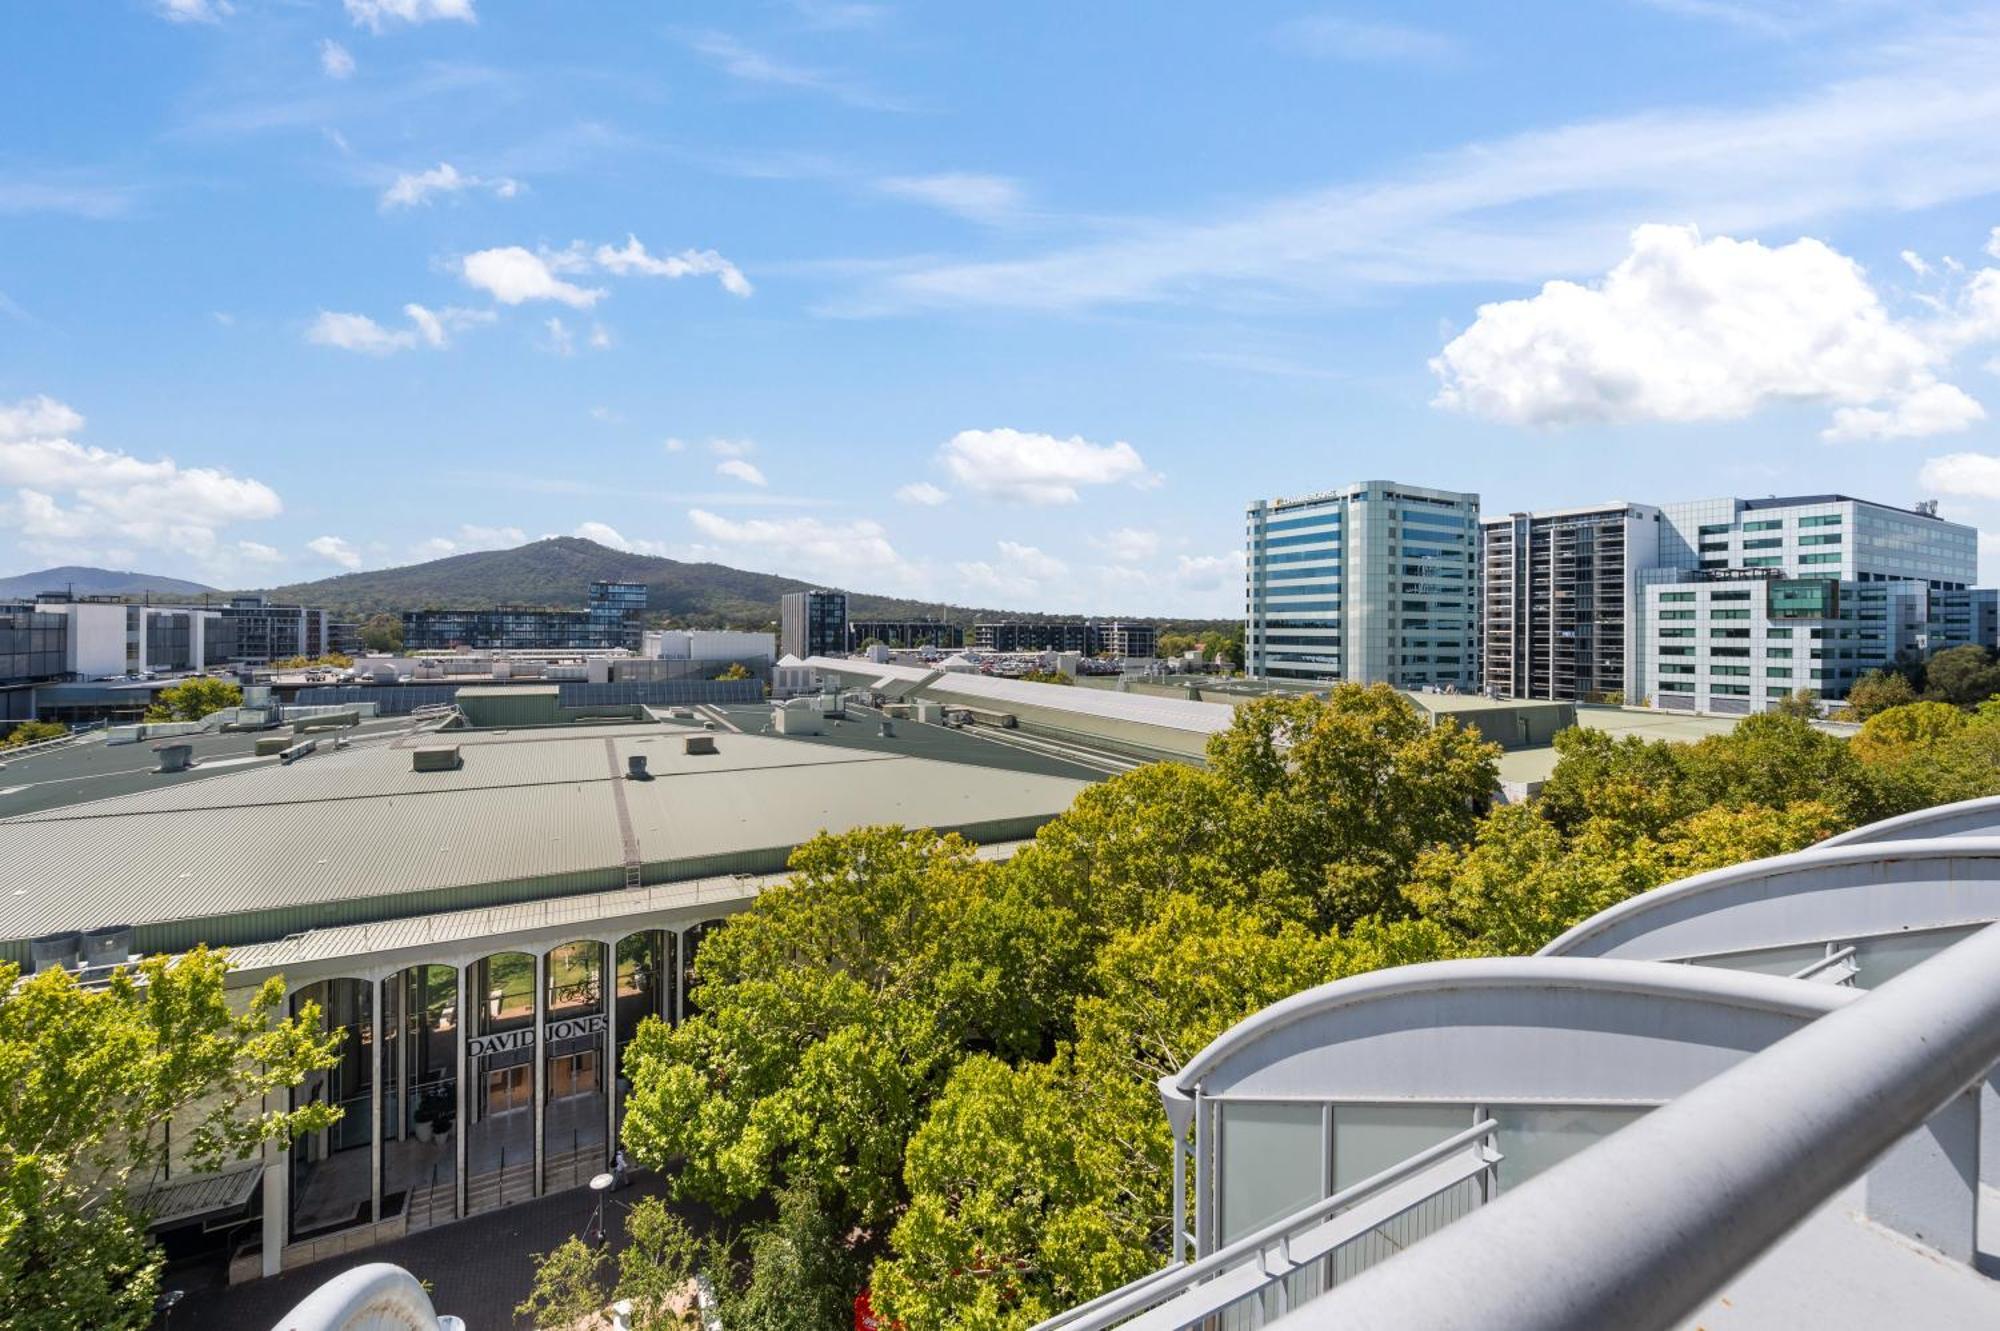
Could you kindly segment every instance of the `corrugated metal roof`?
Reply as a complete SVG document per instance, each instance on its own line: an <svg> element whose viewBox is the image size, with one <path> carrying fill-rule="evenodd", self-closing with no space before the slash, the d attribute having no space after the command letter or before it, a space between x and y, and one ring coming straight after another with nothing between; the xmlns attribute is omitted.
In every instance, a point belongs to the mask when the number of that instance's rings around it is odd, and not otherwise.
<svg viewBox="0 0 2000 1331"><path fill-rule="evenodd" d="M2 820L12 871L0 891L0 936L7 955L25 951L24 940L53 932L118 924L153 927L141 947L185 947L197 939L234 942L467 906L599 891L623 881L624 856L614 792L624 793L649 877L780 868L786 851L820 831L891 822L1017 837L1069 805L1083 782L749 735L718 733L716 754L687 755L678 729L615 738L611 759L599 730L564 728L474 746L456 772L411 773L407 751L387 747L360 749L82 806ZM653 780L625 781L626 758L645 752Z"/></svg>
<svg viewBox="0 0 2000 1331"><path fill-rule="evenodd" d="M1235 710L1227 704L1198 702L1102 689L1054 685L968 673L934 672L912 667L814 656L809 662L814 668L857 681L891 678L921 684L923 693L943 700L960 699L968 705L1005 709L1009 704L1070 713L1080 716L1201 734L1213 734L1229 729Z"/></svg>

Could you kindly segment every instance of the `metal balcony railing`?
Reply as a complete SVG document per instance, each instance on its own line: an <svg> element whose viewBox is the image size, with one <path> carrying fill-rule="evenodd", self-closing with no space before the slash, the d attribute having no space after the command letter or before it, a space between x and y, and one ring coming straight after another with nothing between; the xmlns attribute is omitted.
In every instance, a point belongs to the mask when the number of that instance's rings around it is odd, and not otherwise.
<svg viewBox="0 0 2000 1331"><path fill-rule="evenodd" d="M1262 1326L1267 1316L1283 1315L1296 1300L1316 1297L1497 1197L1500 1155L1493 1138L1497 1121L1488 1119L1393 1166L1241 1238L1192 1263L1173 1265L1040 1323L1032 1331L1185 1331L1221 1314L1223 1327Z"/></svg>

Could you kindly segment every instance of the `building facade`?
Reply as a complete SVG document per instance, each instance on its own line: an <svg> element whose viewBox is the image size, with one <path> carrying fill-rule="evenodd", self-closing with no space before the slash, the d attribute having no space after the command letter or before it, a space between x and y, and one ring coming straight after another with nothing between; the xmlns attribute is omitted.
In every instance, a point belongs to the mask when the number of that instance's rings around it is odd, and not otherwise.
<svg viewBox="0 0 2000 1331"><path fill-rule="evenodd" d="M1086 656L1108 655L1123 658L1153 658L1156 654L1157 629L1151 625L1121 621L1053 620L1049 621L990 621L974 623L971 646L975 650L998 653L1072 652Z"/></svg>
<svg viewBox="0 0 2000 1331"><path fill-rule="evenodd" d="M859 651L864 643L873 640L891 648L906 649L928 647L949 651L964 647L965 634L961 626L933 620L899 621L872 619L868 620L850 620L848 624L848 651Z"/></svg>
<svg viewBox="0 0 2000 1331"><path fill-rule="evenodd" d="M816 655L843 655L849 650L849 637L846 593L838 591L816 589L784 594L781 600L780 653L804 659Z"/></svg>
<svg viewBox="0 0 2000 1331"><path fill-rule="evenodd" d="M1735 715L1765 710L1802 689L1824 700L1839 700L1862 675L1969 641L1992 647L1991 592L1969 586L1977 574L1977 531L1924 510L1904 510L1838 494L1756 500L1718 499L1664 507L1660 567L1644 574L1643 691L1654 707Z"/></svg>
<svg viewBox="0 0 2000 1331"><path fill-rule="evenodd" d="M412 654L449 651L459 647L480 650L509 650L642 651L649 590L641 583L599 582L590 585L587 609L571 610L505 606L486 610L408 610L402 615L404 651Z"/></svg>
<svg viewBox="0 0 2000 1331"><path fill-rule="evenodd" d="M1280 679L1385 682L1403 688L1447 687L1465 690L1476 688L1479 624L1477 611L1479 496L1381 480L1300 497L1254 501L1246 514L1246 666L1251 676Z"/></svg>
<svg viewBox="0 0 2000 1331"><path fill-rule="evenodd" d="M1483 521L1481 528L1481 687L1494 697L1598 702L1637 698L1644 684L1639 672L1640 572L1657 564L1662 515L1657 507L1619 502L1593 507L1515 514Z"/></svg>

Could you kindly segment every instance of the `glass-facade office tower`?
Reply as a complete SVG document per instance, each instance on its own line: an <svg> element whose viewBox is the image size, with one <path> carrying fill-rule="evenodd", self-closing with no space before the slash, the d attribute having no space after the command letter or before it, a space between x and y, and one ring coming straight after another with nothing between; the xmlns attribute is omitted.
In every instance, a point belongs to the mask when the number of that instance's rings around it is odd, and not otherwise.
<svg viewBox="0 0 2000 1331"><path fill-rule="evenodd" d="M1469 691L1477 684L1478 626L1476 603L1479 496L1382 481L1370 481L1301 497L1254 501L1246 514L1246 667L1252 676L1276 679L1384 682L1403 688L1446 686Z"/></svg>
<svg viewBox="0 0 2000 1331"><path fill-rule="evenodd" d="M1716 499L1664 507L1660 567L1645 574L1644 691L1655 707L1734 715L1766 710L1799 689L1836 701L1865 673L1970 641L1993 647L1992 592L1969 587L1977 572L1977 531L1924 510L1905 510L1835 494L1758 500Z"/></svg>
<svg viewBox="0 0 2000 1331"><path fill-rule="evenodd" d="M1662 518L1660 510L1646 505L1614 503L1590 507L1515 514L1482 521L1481 683L1494 697L1595 702L1638 698L1644 685L1640 672L1640 571L1657 564Z"/></svg>
<svg viewBox="0 0 2000 1331"><path fill-rule="evenodd" d="M642 649L644 625L649 603L648 589L643 583L595 581L590 584L588 596L588 622L593 645L608 650L622 647L636 654Z"/></svg>
<svg viewBox="0 0 2000 1331"><path fill-rule="evenodd" d="M784 594L781 599L781 653L804 660L814 655L844 655L848 649L847 597L843 592L816 589Z"/></svg>

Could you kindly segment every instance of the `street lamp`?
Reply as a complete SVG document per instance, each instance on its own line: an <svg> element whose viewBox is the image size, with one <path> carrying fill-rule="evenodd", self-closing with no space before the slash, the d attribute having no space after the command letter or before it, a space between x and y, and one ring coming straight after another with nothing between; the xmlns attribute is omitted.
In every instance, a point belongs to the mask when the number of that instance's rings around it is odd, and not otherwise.
<svg viewBox="0 0 2000 1331"><path fill-rule="evenodd" d="M585 1232L586 1239L602 1245L605 1241L604 1216L605 1194L615 1185L616 1179L614 1173L604 1172L593 1176L589 1183L589 1187L596 1195L596 1202L593 1220Z"/></svg>

